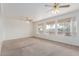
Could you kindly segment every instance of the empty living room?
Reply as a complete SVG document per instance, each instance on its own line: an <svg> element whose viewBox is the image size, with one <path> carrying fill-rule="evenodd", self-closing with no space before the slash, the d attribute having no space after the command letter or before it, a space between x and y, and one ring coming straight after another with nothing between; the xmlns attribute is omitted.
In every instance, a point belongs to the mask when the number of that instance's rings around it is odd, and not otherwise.
<svg viewBox="0 0 79 59"><path fill-rule="evenodd" d="M79 56L79 3L0 3L0 56Z"/></svg>

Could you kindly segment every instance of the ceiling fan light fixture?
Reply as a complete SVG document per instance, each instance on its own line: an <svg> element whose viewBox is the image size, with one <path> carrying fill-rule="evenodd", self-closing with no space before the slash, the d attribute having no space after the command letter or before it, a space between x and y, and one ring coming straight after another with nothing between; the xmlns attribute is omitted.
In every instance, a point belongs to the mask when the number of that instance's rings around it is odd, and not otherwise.
<svg viewBox="0 0 79 59"><path fill-rule="evenodd" d="M55 12L54 13L56 14L60 11L57 9L53 11Z"/></svg>
<svg viewBox="0 0 79 59"><path fill-rule="evenodd" d="M58 4L52 7L52 12L56 14L59 12L59 5Z"/></svg>
<svg viewBox="0 0 79 59"><path fill-rule="evenodd" d="M53 8L52 13L58 14L56 13L59 13L59 9L54 9Z"/></svg>

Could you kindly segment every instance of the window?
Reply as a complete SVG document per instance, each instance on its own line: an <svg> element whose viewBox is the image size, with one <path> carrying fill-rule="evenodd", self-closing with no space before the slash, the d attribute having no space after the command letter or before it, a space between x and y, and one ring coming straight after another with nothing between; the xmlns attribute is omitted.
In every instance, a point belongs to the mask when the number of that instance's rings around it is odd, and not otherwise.
<svg viewBox="0 0 79 59"><path fill-rule="evenodd" d="M43 33L48 34L55 34L56 33L60 35L61 33L61 35L70 36L77 33L77 25L76 20L72 17L73 18L69 18L58 20L56 21L58 22L53 21L49 21L45 23L42 23L38 24L37 29L39 31L36 31L40 34L45 34Z"/></svg>
<svg viewBox="0 0 79 59"><path fill-rule="evenodd" d="M55 33L55 21L49 21L51 22L47 22L46 25L46 32L51 34L54 33Z"/></svg>
<svg viewBox="0 0 79 59"><path fill-rule="evenodd" d="M75 27L77 26L73 26L73 25L75 21L73 21L73 18L65 18L67 19L58 20L57 25L58 34L63 34L67 36L71 36L73 33L73 27ZM75 29L76 28L74 28L74 29Z"/></svg>
<svg viewBox="0 0 79 59"><path fill-rule="evenodd" d="M44 31L44 24L38 24L38 29L37 29L39 34L43 33Z"/></svg>
<svg viewBox="0 0 79 59"><path fill-rule="evenodd" d="M64 32L64 28L63 23L58 23L57 26L58 34L62 34Z"/></svg>

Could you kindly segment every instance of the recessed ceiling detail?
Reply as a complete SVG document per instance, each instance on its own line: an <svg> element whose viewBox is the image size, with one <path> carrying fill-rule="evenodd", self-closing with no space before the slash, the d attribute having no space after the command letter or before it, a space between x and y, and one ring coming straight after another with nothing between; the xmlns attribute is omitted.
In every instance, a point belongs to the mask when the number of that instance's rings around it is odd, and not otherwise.
<svg viewBox="0 0 79 59"><path fill-rule="evenodd" d="M2 3L3 9L2 9L4 13L3 15L8 18L16 18L20 19L18 18L28 17L28 16L32 17L33 21L36 21L44 19L50 17L52 17L66 13L74 11L79 9L79 4L77 3L71 3L69 4L63 3L60 5L70 5L70 7L68 8L59 8L59 13L56 14L51 12L50 9L52 8L46 7L44 6L47 5L54 5L54 2L53 4L51 3L4 3L3 5ZM64 11L63 12L63 10L64 10Z"/></svg>

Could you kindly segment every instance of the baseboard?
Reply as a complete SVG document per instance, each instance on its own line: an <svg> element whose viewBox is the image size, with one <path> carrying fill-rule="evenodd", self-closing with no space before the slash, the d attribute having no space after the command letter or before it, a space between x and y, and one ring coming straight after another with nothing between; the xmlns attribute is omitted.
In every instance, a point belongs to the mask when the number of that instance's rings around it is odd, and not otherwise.
<svg viewBox="0 0 79 59"><path fill-rule="evenodd" d="M34 35L34 38L36 38L46 41L51 42L57 45L65 47L72 49L75 49L79 51L79 46L74 45L66 43L55 41L47 39L46 39L39 37L35 37Z"/></svg>

